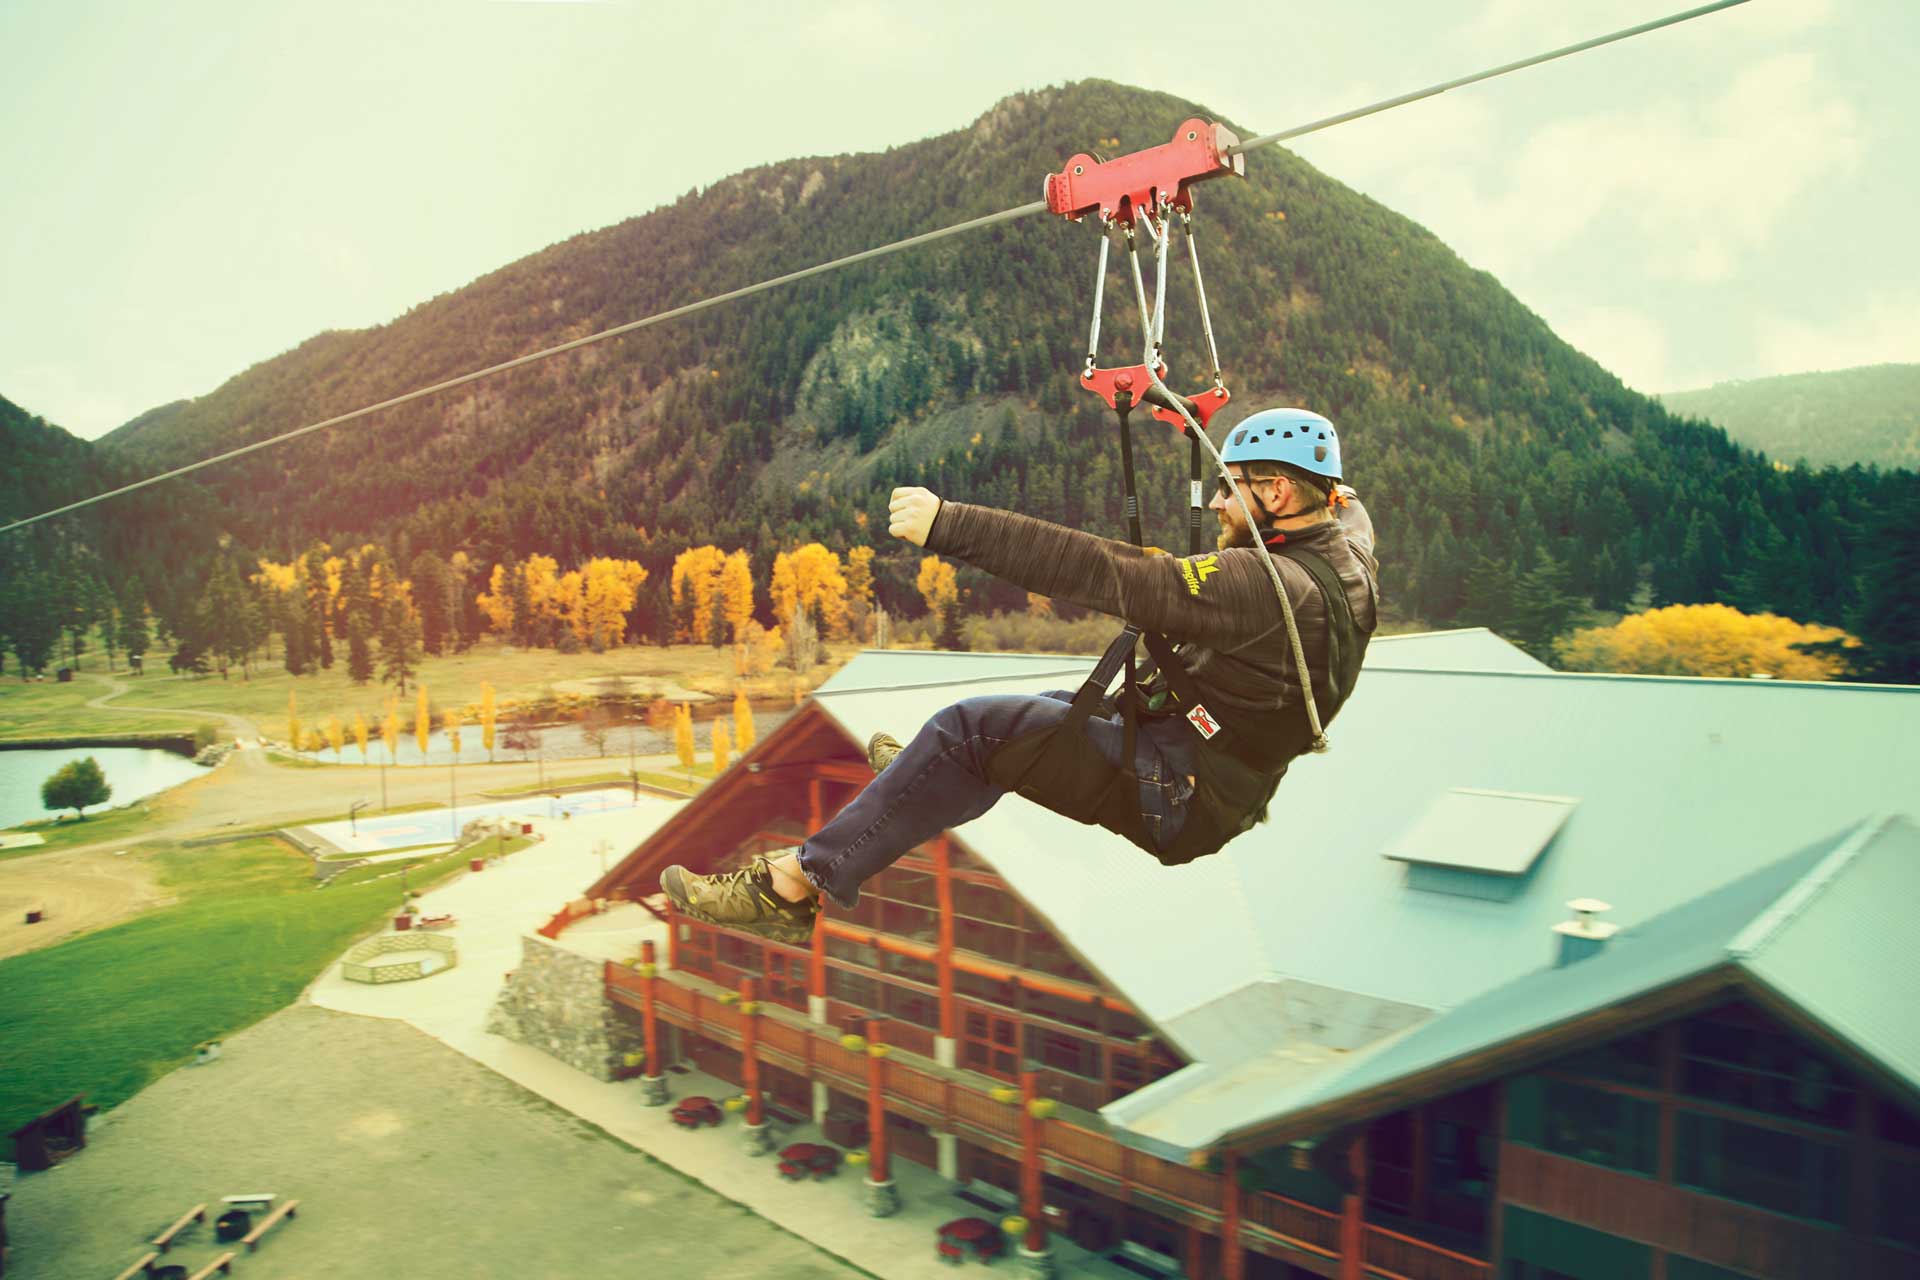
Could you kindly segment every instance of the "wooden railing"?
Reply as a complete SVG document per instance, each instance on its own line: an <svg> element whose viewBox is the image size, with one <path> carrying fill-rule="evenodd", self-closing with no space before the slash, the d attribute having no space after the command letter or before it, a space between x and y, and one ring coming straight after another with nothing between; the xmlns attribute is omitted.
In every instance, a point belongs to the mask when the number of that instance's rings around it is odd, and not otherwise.
<svg viewBox="0 0 1920 1280"><path fill-rule="evenodd" d="M1093 1181L1119 1185L1121 1199L1144 1193L1193 1223L1218 1230L1225 1185L1222 1176L1150 1156L1071 1119L1055 1117L1043 1126L1042 1160L1087 1171ZM1000 1102L959 1075L924 1066L904 1049L883 1061L883 1088L902 1108L931 1117L950 1130L960 1129L1005 1154L1017 1154L1020 1141L1020 1108ZM760 1047L847 1088L865 1090L870 1060L864 1051L846 1049L831 1028L795 1024L787 1015L762 1015L755 1032ZM1364 1235L1365 1268L1379 1280L1489 1280L1489 1263L1371 1224ZM1341 1215L1272 1193L1256 1192L1241 1197L1241 1218L1247 1226L1291 1246L1329 1259L1339 1257ZM696 984L661 980L654 988L661 1015L732 1047L739 1046L739 1010ZM646 980L623 965L606 966L607 985L632 1007L640 1005Z"/></svg>
<svg viewBox="0 0 1920 1280"><path fill-rule="evenodd" d="M1486 1280L1490 1273L1489 1263L1381 1227L1368 1225L1365 1232L1364 1261L1368 1270L1389 1280Z"/></svg>
<svg viewBox="0 0 1920 1280"><path fill-rule="evenodd" d="M1340 1215L1293 1199L1268 1192L1260 1192L1244 1197L1242 1204L1244 1220L1309 1251L1329 1258L1338 1257L1340 1234Z"/></svg>

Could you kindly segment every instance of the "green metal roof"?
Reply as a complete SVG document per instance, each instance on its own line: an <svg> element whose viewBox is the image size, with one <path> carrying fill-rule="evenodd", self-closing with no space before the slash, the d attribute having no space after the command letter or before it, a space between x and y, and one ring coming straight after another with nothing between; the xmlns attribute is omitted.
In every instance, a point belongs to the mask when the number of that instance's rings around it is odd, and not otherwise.
<svg viewBox="0 0 1920 1280"><path fill-rule="evenodd" d="M1406 1007L1432 1021L1551 963L1567 899L1595 896L1615 904L1606 919L1630 930L1754 874L1870 815L1912 805L1912 726L1920 720L1920 688L1505 671L1410 670L1372 665L1331 729L1332 753L1297 760L1273 802L1270 818L1214 856L1166 868L1118 838L1011 797L955 835L996 869L1054 931L1196 1064L1103 1110L1120 1138L1179 1155L1295 1110L1307 1079L1329 1083L1374 1051L1357 1036L1370 1027L1380 1047L1407 1025ZM1579 805L1506 902L1410 888L1407 867L1379 855L1437 797L1456 787L1581 799ZM1091 659L895 651L861 655L819 694L818 704L857 747L878 729L904 737L941 706L970 695L1073 687ZM1289 1006L1299 991L1299 1016L1237 1016L1248 1010ZM1242 990L1254 984L1287 984L1274 1001Z"/></svg>

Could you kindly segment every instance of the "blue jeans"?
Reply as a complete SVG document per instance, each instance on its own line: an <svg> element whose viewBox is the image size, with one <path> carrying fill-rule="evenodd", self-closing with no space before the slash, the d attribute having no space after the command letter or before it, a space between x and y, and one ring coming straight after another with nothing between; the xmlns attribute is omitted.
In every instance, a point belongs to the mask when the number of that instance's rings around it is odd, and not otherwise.
<svg viewBox="0 0 1920 1280"><path fill-rule="evenodd" d="M834 818L801 845L798 861L807 880L845 909L857 905L860 885L921 843L986 813L1007 792L987 778L987 760L1003 743L1060 722L1074 696L1067 690L1035 695L999 695L967 699L938 711L884 771ZM1143 824L1160 849L1172 843L1184 825L1192 792L1194 745L1187 727L1172 719L1140 722L1134 760ZM1109 762L1118 768L1124 743L1122 719L1118 714L1088 717L1083 730Z"/></svg>

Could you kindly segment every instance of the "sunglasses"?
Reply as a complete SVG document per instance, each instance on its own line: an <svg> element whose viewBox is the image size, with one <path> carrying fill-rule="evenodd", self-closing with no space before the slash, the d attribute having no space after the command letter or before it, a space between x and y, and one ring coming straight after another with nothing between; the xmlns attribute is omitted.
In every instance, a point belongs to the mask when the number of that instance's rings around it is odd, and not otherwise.
<svg viewBox="0 0 1920 1280"><path fill-rule="evenodd" d="M1242 487L1264 483L1273 483L1285 477L1275 476L1257 478L1241 477L1234 477L1234 481ZM1216 493L1220 498L1230 500L1232 491L1227 477L1219 474L1216 478Z"/></svg>

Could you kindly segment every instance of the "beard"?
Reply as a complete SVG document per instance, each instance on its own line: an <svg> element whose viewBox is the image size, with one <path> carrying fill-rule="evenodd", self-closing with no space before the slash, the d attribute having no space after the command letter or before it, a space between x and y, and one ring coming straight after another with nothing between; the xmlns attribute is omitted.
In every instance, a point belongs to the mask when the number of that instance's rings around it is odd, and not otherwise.
<svg viewBox="0 0 1920 1280"><path fill-rule="evenodd" d="M1216 540L1217 548L1221 550L1238 547L1254 547L1256 543L1249 528L1241 521L1220 518L1220 528Z"/></svg>

